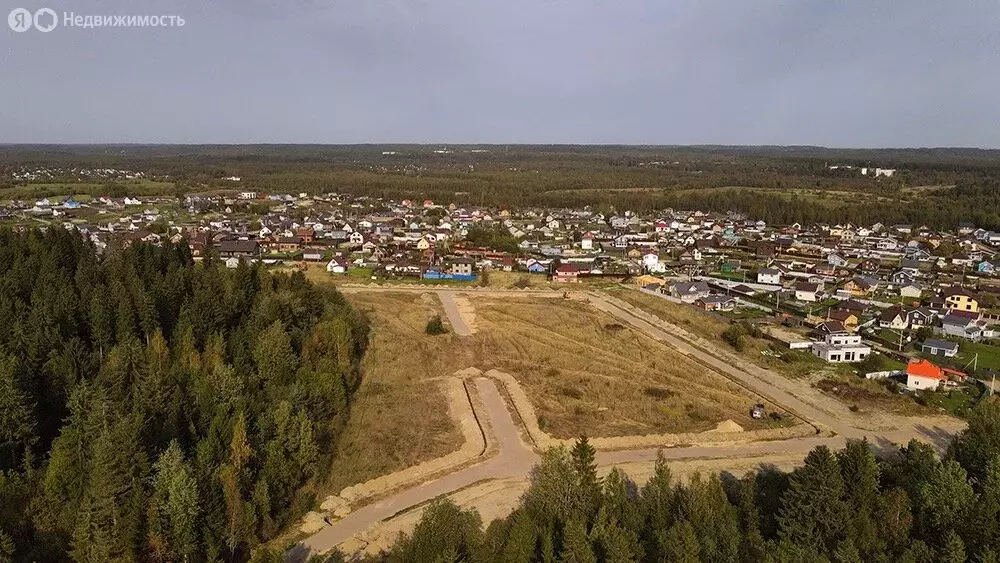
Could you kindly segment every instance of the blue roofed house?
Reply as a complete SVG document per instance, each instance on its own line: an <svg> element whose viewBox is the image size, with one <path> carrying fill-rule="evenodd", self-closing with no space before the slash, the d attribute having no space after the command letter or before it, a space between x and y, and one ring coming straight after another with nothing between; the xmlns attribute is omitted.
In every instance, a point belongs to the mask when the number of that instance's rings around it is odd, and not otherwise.
<svg viewBox="0 0 1000 563"><path fill-rule="evenodd" d="M994 274L996 270L996 266L993 262L984 260L976 265L976 269L977 273L986 274Z"/></svg>

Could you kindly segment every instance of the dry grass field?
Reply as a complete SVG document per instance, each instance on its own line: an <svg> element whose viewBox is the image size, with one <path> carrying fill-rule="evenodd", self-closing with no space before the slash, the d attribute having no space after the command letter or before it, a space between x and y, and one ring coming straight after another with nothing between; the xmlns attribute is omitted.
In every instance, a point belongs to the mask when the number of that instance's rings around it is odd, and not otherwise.
<svg viewBox="0 0 1000 563"><path fill-rule="evenodd" d="M501 299L475 295L471 300L476 309L480 365L494 366L515 376L524 387L536 409L542 429L557 438L568 438L584 434L591 436L617 436L641 434L698 432L712 429L727 418L748 429L762 428L772 423L752 420L749 415L756 399L724 377L634 330L623 326L579 301L538 298Z"/></svg>
<svg viewBox="0 0 1000 563"><path fill-rule="evenodd" d="M428 336L424 332L428 318L441 312L441 304L435 295L427 294L374 292L346 294L353 306L368 314L372 328L372 341L362 365L362 383L356 395L350 418L333 463L330 488L334 490L447 454L462 446L462 436L449 417L446 399L438 383L431 380L475 364L475 360L460 338L450 333L437 336Z"/></svg>
<svg viewBox="0 0 1000 563"><path fill-rule="evenodd" d="M761 352L769 350L784 354L787 350L767 339L747 337L745 349L738 353L722 340L721 334L729 326L729 322L688 305L674 303L664 299L633 290L621 289L613 292L614 296L635 306L665 321L678 326L694 334L714 341L759 366L771 369L789 377L798 378L817 376L833 369L807 352L800 352L781 359L770 353L766 355Z"/></svg>
<svg viewBox="0 0 1000 563"><path fill-rule="evenodd" d="M719 423L730 419L749 431L783 423L751 420L748 412L758 399L719 374L578 301L522 295L513 298L468 294L466 298L474 311L478 332L466 338L451 334L428 336L424 332L428 318L443 311L438 297L431 293L372 291L345 294L351 303L370 317L373 339L362 365L363 377L325 489L332 491L451 453L461 446L462 436L449 417L445 396L435 379L468 367L496 368L516 376L535 407L542 429L556 438L697 432L714 429Z"/></svg>

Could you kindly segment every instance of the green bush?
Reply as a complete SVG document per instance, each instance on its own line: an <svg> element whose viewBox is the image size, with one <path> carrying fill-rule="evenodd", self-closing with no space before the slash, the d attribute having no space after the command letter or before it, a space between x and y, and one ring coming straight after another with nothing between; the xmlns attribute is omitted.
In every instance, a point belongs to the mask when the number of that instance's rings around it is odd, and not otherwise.
<svg viewBox="0 0 1000 563"><path fill-rule="evenodd" d="M436 315L428 321L425 331L428 335L438 335L446 333L447 329L444 327L443 322L440 315Z"/></svg>
<svg viewBox="0 0 1000 563"><path fill-rule="evenodd" d="M722 334L722 339L738 351L742 351L745 349L747 332L742 323L730 325Z"/></svg>

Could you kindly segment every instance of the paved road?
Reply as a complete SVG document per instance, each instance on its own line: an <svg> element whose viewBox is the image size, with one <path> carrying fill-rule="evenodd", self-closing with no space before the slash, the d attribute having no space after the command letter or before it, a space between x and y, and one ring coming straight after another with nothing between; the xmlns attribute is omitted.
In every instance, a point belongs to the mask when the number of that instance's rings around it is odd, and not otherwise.
<svg viewBox="0 0 1000 563"><path fill-rule="evenodd" d="M316 533L294 547L285 558L290 561L304 561L310 553L321 553L366 530L374 524L407 509L481 481L500 478L525 476L538 461L538 456L521 442L517 428L493 380L486 378L476 378L475 384L485 409L484 415L489 421L492 428L491 435L499 447L498 455L483 462L403 491L393 496L360 508L334 524Z"/></svg>
<svg viewBox="0 0 1000 563"><path fill-rule="evenodd" d="M856 427L857 416L839 403L825 398L822 408L800 396L809 391L807 383L794 381L740 360L709 342L686 333L682 329L664 322L611 296L591 292L590 296L592 305L725 375L822 430L814 436L775 441L662 449L664 457L669 460L766 458L774 455L805 454L817 445L839 448L850 438L867 438L877 450L889 451L915 437L943 449L963 424L957 423L923 425L907 423L889 430L866 430ZM484 480L526 476L538 459L537 455L521 442L517 427L493 380L478 377L475 382L485 410L477 415L482 423L492 428L491 436L498 446L497 456L472 466L416 486L354 511L345 518L307 538L288 553L286 560L302 561L311 553L324 552L402 511ZM656 448L598 452L597 461L600 466L653 460L660 450ZM440 292L446 311L453 310L458 322L452 319L452 324L458 334L460 325L467 330L452 299L452 292Z"/></svg>
<svg viewBox="0 0 1000 563"><path fill-rule="evenodd" d="M473 333L461 315L455 302L454 297L454 292L446 291L438 292L438 296L448 317L450 323L455 333L460 336L468 336Z"/></svg>

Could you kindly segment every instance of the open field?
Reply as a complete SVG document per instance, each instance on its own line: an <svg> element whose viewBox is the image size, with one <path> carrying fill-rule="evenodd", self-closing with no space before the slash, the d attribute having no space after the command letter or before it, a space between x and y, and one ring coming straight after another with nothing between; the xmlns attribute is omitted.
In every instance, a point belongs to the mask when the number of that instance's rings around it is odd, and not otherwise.
<svg viewBox="0 0 1000 563"><path fill-rule="evenodd" d="M441 313L441 304L436 296L424 293L353 293L347 296L354 306L368 315L372 326L372 342L362 364L362 382L355 398L350 418L333 463L329 486L332 491L449 453L462 445L462 434L449 418L446 400L437 378L474 364L468 348L462 345L454 334L428 336L424 332L427 321L432 315Z"/></svg>
<svg viewBox="0 0 1000 563"><path fill-rule="evenodd" d="M824 370L828 367L807 351L796 351L790 354L788 350L767 339L747 337L745 348L738 353L722 341L721 334L729 326L728 322L716 316L697 309L692 306L674 303L664 299L633 290L614 291L614 296L646 311L665 321L672 323L696 335L716 341L755 364L772 369L790 377L805 377L815 372Z"/></svg>
<svg viewBox="0 0 1000 563"><path fill-rule="evenodd" d="M731 420L746 429L764 428L773 423L753 420L749 415L752 406L757 400L724 377L674 351L578 301L530 298L509 299L475 296L470 298L475 307L483 365L495 366L515 376L528 394L536 410L541 429L557 438L569 438L584 434L591 436L618 436L642 434L698 432L714 429L720 422Z"/></svg>
<svg viewBox="0 0 1000 563"><path fill-rule="evenodd" d="M101 192L110 191L108 186L120 187L123 194L152 196L157 195L172 195L175 183L156 180L117 180L109 179L105 181L89 182L61 182L21 184L13 187L0 189L0 201L36 199L58 196L62 199L72 194L79 201L84 201L90 197L106 195Z"/></svg>

